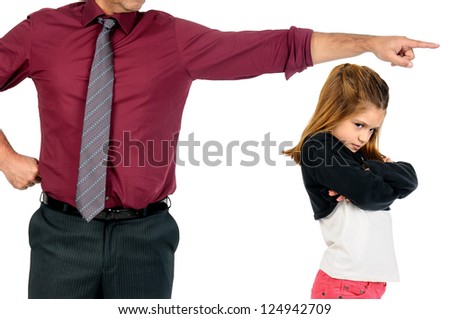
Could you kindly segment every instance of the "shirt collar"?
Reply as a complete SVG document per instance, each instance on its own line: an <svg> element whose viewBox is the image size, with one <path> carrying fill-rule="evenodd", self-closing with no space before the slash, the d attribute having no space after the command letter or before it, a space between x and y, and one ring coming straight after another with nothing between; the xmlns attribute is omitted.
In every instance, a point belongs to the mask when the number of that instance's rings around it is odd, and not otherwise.
<svg viewBox="0 0 450 319"><path fill-rule="evenodd" d="M96 20L97 17L101 16L105 16L105 14L95 1L96 0L86 0L82 15L82 23L84 28ZM137 12L131 12L125 13L115 14L111 16L117 20L120 26L127 35L132 29L134 24L137 17Z"/></svg>

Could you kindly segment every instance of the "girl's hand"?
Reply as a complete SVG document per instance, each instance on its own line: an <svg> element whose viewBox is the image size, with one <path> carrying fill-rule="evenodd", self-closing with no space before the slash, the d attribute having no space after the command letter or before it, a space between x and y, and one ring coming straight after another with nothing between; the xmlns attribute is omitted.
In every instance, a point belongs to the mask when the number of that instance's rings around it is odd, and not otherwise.
<svg viewBox="0 0 450 319"><path fill-rule="evenodd" d="M350 201L349 199L342 195L340 195L335 191L334 190L330 190L328 191L329 195L329 196L333 197L339 195L337 198L337 202L340 202L344 200L348 202Z"/></svg>
<svg viewBox="0 0 450 319"><path fill-rule="evenodd" d="M388 157L384 156L383 157L382 155L382 159L384 163L389 163L387 162L392 163L394 162Z"/></svg>

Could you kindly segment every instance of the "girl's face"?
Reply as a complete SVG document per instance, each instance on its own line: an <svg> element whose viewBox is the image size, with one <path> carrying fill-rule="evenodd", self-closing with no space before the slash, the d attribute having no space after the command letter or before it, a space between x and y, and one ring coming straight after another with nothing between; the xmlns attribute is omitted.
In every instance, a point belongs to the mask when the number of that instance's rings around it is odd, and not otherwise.
<svg viewBox="0 0 450 319"><path fill-rule="evenodd" d="M372 135L382 124L386 114L386 111L378 108L369 102L361 102L358 106L358 110L361 106L365 111L355 113L348 118L342 121L336 126L332 132L333 135L338 139L349 149L353 152L356 152L364 146L370 139Z"/></svg>

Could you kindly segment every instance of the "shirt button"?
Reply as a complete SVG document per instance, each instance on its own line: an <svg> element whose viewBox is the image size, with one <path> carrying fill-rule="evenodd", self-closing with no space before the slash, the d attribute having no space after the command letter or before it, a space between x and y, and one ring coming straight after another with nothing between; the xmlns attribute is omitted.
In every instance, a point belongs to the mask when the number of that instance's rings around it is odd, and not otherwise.
<svg viewBox="0 0 450 319"><path fill-rule="evenodd" d="M110 199L109 195L108 197L107 195L105 198L106 201Z"/></svg>

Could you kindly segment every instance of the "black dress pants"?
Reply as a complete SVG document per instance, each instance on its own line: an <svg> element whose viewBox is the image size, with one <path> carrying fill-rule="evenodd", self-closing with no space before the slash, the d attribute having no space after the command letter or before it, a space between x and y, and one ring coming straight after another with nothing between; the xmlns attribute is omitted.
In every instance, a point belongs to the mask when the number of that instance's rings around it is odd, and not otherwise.
<svg viewBox="0 0 450 319"><path fill-rule="evenodd" d="M174 255L179 239L179 232L177 224L167 209L148 217L116 221L94 220L88 223L80 217L66 214L53 210L43 204L32 217L30 222L29 235L31 255L28 298L91 299L95 298L120 299L167 299L171 297L174 272Z"/></svg>

